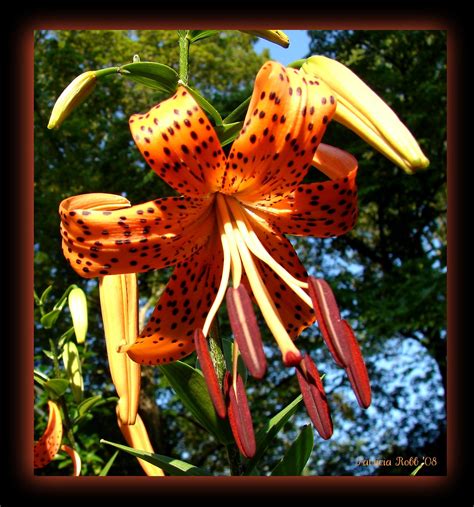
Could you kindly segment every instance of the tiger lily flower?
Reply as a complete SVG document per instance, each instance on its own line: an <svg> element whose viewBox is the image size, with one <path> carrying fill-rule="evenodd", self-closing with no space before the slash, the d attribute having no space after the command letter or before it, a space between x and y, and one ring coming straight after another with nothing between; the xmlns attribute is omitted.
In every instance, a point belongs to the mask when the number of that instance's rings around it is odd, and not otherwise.
<svg viewBox="0 0 474 507"><path fill-rule="evenodd" d="M304 72L284 67L276 62L267 62L258 73L243 128L226 156L210 122L192 96L184 87L146 113L133 115L129 122L134 141L150 167L180 195L158 199L132 206L124 197L107 194L89 194L67 198L60 205L63 253L73 269L81 276L88 278L144 272L174 266L174 271L149 320L133 344L123 344L119 349L139 364L162 365L185 357L194 351L196 341L201 362L218 415L226 417L226 405L233 416L233 427L245 454L252 455L253 439L243 439L236 414L244 404L235 358L232 375L227 376L223 397L207 356L206 339L212 322L225 296L236 341L234 354L241 352L250 372L260 379L265 372L259 334L253 314L253 305L257 304L281 352L284 365L295 367L308 412L323 439L332 436L332 426L324 390L314 363L296 347L294 340L317 319L325 341L338 365L345 368L360 404L366 408L370 403L370 387L364 363L350 326L340 318L332 291L323 281L309 276L285 234L326 238L346 233L354 227L357 218L356 159L349 154L319 142L336 110L336 93L321 80L314 79ZM316 183L302 183L312 165L321 170L329 179Z"/></svg>
<svg viewBox="0 0 474 507"><path fill-rule="evenodd" d="M68 453L73 462L74 468L73 476L79 476L81 468L81 460L79 454L74 450L68 446L61 443L63 435L63 428L60 410L57 404L49 399L48 404L49 414L47 426L43 434L34 446L34 460L33 464L35 469L44 467L50 463L59 451L61 449Z"/></svg>

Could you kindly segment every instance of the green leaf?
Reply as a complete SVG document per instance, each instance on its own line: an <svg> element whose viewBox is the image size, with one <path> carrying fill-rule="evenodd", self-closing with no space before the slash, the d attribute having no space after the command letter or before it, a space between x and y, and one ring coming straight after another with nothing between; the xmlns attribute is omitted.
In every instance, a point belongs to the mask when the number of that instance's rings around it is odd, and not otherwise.
<svg viewBox="0 0 474 507"><path fill-rule="evenodd" d="M249 97L233 110L223 121L224 124L230 124L244 119L251 99L251 95Z"/></svg>
<svg viewBox="0 0 474 507"><path fill-rule="evenodd" d="M187 38L191 41L189 42L194 43L200 40L216 35L219 31L217 30L190 30L188 33Z"/></svg>
<svg viewBox="0 0 474 507"><path fill-rule="evenodd" d="M220 141L222 147L234 141L239 134L243 125L243 121L238 121L240 122L236 122L228 124L223 124L215 127L216 132Z"/></svg>
<svg viewBox="0 0 474 507"><path fill-rule="evenodd" d="M271 473L272 476L299 476L301 475L313 449L314 442L313 437L313 430L311 425L306 425L292 444L284 456Z"/></svg>
<svg viewBox="0 0 474 507"><path fill-rule="evenodd" d="M58 341L58 346L61 350L64 347L65 343L74 333L74 327L71 327L64 333L61 336Z"/></svg>
<svg viewBox="0 0 474 507"><path fill-rule="evenodd" d="M53 309L53 310L47 313L42 316L40 321L44 328L49 329L53 327L57 320L61 311L61 310L57 309Z"/></svg>
<svg viewBox="0 0 474 507"><path fill-rule="evenodd" d="M46 356L47 357L52 360L54 360L54 355L51 351L47 350L42 350L42 351Z"/></svg>
<svg viewBox="0 0 474 507"><path fill-rule="evenodd" d="M113 446L130 454L138 458L140 458L152 464L161 468L166 472L174 476L210 476L211 474L204 470L189 463L176 459L165 456L131 448L123 445L114 443L103 439L99 442Z"/></svg>
<svg viewBox="0 0 474 507"><path fill-rule="evenodd" d="M54 286L50 285L44 291L40 297L39 304L43 306L47 298L53 287Z"/></svg>
<svg viewBox="0 0 474 507"><path fill-rule="evenodd" d="M178 84L179 77L175 70L168 66L163 64L152 62L137 62L124 65L119 69L119 73L132 80L157 90L171 94L175 92Z"/></svg>
<svg viewBox="0 0 474 507"><path fill-rule="evenodd" d="M300 395L283 409L279 413L269 420L265 426L256 434L256 452L253 458L247 463L245 475L252 475L255 468L274 438L278 433L294 414L302 402L302 395Z"/></svg>
<svg viewBox="0 0 474 507"><path fill-rule="evenodd" d="M34 381L38 383L40 385L44 387L46 382L49 380L49 377L46 375L37 370L34 370Z"/></svg>
<svg viewBox="0 0 474 507"><path fill-rule="evenodd" d="M184 405L200 424L223 444L229 443L233 441L229 425L227 421L219 418L215 411L207 389L203 375L201 371L181 361L177 361L167 365L160 366L159 369L164 375Z"/></svg>
<svg viewBox="0 0 474 507"><path fill-rule="evenodd" d="M204 111L209 114L214 121L217 126L222 125L223 121L221 116L217 110L198 92L194 89L187 85L182 84L185 87Z"/></svg>
<svg viewBox="0 0 474 507"><path fill-rule="evenodd" d="M55 378L47 381L43 384L49 393L53 398L57 398L63 395L67 389L69 384L68 380L64 379Z"/></svg>
<svg viewBox="0 0 474 507"><path fill-rule="evenodd" d="M424 461L423 461L410 473L410 476L416 476L419 471L424 465L425 464Z"/></svg>
<svg viewBox="0 0 474 507"><path fill-rule="evenodd" d="M82 401L77 407L79 416L80 417L84 415L90 410L98 403L103 400L102 396L101 395L97 395L88 398Z"/></svg>
<svg viewBox="0 0 474 507"><path fill-rule="evenodd" d="M107 476L109 471L113 464L116 458L119 453L118 449L112 456L107 463L103 467L98 475L101 476Z"/></svg>

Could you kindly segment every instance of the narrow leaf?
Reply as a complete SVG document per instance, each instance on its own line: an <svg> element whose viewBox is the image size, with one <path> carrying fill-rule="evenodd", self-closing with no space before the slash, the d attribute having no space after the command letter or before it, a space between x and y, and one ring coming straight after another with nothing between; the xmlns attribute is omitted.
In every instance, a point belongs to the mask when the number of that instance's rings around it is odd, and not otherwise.
<svg viewBox="0 0 474 507"><path fill-rule="evenodd" d="M121 66L119 72L126 77L154 89L172 94L176 91L179 77L175 70L168 66L163 64L152 62L136 62Z"/></svg>
<svg viewBox="0 0 474 507"><path fill-rule="evenodd" d="M63 395L69 386L69 382L65 379L53 378L44 383L44 386L53 397L59 397Z"/></svg>
<svg viewBox="0 0 474 507"><path fill-rule="evenodd" d="M261 379L265 375L266 369L266 360L259 328L250 297L244 285L240 284L237 288L228 287L226 297L227 309L232 330L244 362L253 378Z"/></svg>
<svg viewBox="0 0 474 507"><path fill-rule="evenodd" d="M79 416L83 416L84 415L96 405L103 400L102 396L101 395L97 395L88 398L82 401L77 407Z"/></svg>
<svg viewBox="0 0 474 507"><path fill-rule="evenodd" d="M268 421L264 427L257 432L256 437L256 451L254 457L248 462L245 475L251 475L268 447L279 432L291 418L299 407L302 405L303 399L302 395L300 395L285 407L277 414Z"/></svg>
<svg viewBox="0 0 474 507"><path fill-rule="evenodd" d="M224 124L231 124L239 121L244 119L249 105L250 104L251 96L246 99L229 114L223 121Z"/></svg>
<svg viewBox="0 0 474 507"><path fill-rule="evenodd" d="M292 444L280 462L276 466L271 473L272 476L300 476L302 473L311 454L314 445L312 425L306 425Z"/></svg>
<svg viewBox="0 0 474 507"><path fill-rule="evenodd" d="M136 457L144 460L156 466L161 468L169 474L175 476L210 476L211 474L204 470L187 462L165 456L144 451L136 450L130 447L101 439L100 442L113 446Z"/></svg>
<svg viewBox="0 0 474 507"><path fill-rule="evenodd" d="M47 298L51 291L53 287L52 285L51 285L47 287L41 295L39 300L39 304L42 305L44 305Z"/></svg>
<svg viewBox="0 0 474 507"><path fill-rule="evenodd" d="M221 146L225 146L229 144L235 140L238 136L243 126L243 121L240 121L232 123L219 125L215 127L215 129L221 144Z"/></svg>
<svg viewBox="0 0 474 507"><path fill-rule="evenodd" d="M201 371L181 361L177 361L167 365L160 366L159 369L164 375L184 405L201 425L218 439L223 444L227 444L233 441L229 426L227 422L219 418L214 409L203 375Z"/></svg>
<svg viewBox="0 0 474 507"><path fill-rule="evenodd" d="M202 40L215 35L220 31L217 30L190 30L187 36L191 43L194 43L200 40Z"/></svg>
<svg viewBox="0 0 474 507"><path fill-rule="evenodd" d="M226 414L226 408L221 388L212 361L209 351L206 339L201 329L196 329L194 335L194 340L196 351L204 378L206 382L209 394L213 403L215 409L220 418L225 418Z"/></svg>
<svg viewBox="0 0 474 507"><path fill-rule="evenodd" d="M425 464L424 461L423 461L410 473L410 476L416 476L420 470L424 465Z"/></svg>
<svg viewBox="0 0 474 507"><path fill-rule="evenodd" d="M119 451L117 450L108 461L101 470L98 475L101 476L107 476L115 460L119 453Z"/></svg>
<svg viewBox="0 0 474 507"><path fill-rule="evenodd" d="M223 121L221 116L217 110L198 92L194 89L187 85L183 84L203 110L211 116L217 126L222 125Z"/></svg>
<svg viewBox="0 0 474 507"><path fill-rule="evenodd" d="M47 313L42 316L40 321L43 327L47 329L49 329L53 327L57 320L61 311L61 310L57 309L53 309L53 310Z"/></svg>

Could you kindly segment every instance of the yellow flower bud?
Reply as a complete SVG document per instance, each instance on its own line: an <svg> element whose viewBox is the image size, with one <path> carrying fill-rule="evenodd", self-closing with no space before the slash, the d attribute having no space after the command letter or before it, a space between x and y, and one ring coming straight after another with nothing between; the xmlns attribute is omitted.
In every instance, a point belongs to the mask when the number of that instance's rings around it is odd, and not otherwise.
<svg viewBox="0 0 474 507"><path fill-rule="evenodd" d="M357 76L348 68L335 60L322 56L312 56L306 60L302 67L303 71L322 80L333 90L337 103L337 107L333 119L351 129L369 144L379 151L408 173L428 167L429 161L425 156L414 137L390 107Z"/></svg>
<svg viewBox="0 0 474 507"><path fill-rule="evenodd" d="M87 331L88 325L87 300L84 291L79 288L75 288L70 291L68 298L68 305L70 310L77 343L84 343Z"/></svg>
<svg viewBox="0 0 474 507"><path fill-rule="evenodd" d="M242 32L257 36L267 40L285 48L289 48L290 42L289 38L282 30L241 30Z"/></svg>
<svg viewBox="0 0 474 507"><path fill-rule="evenodd" d="M96 82L96 71L87 71L75 78L65 89L61 94L54 105L48 125L48 129L58 128L77 106L81 104L90 94L94 89Z"/></svg>

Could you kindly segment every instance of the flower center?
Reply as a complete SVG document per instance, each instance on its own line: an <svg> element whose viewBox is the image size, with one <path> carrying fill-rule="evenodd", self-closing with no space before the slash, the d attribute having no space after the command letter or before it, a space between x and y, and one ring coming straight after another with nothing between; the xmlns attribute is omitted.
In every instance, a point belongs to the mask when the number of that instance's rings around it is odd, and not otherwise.
<svg viewBox="0 0 474 507"><path fill-rule="evenodd" d="M218 222L224 257L223 272L219 288L203 327L203 332L206 337L213 319L225 295L231 272L233 288L239 288L244 270L258 306L283 355L283 360L286 365L294 365L300 363L301 355L286 330L278 311L257 267L255 257L267 265L312 309L313 305L311 298L307 292L308 284L297 279L275 260L260 241L252 226L253 221L261 220L249 210L244 207L232 196L216 193L216 207Z"/></svg>

